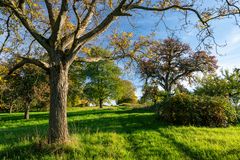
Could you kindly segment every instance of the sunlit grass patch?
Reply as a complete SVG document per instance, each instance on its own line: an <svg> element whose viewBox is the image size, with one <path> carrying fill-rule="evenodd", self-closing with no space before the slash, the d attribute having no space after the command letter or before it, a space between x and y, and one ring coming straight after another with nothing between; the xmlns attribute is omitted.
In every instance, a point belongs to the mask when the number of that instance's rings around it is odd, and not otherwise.
<svg viewBox="0 0 240 160"><path fill-rule="evenodd" d="M185 126L171 126L160 122L153 113L149 110L139 108L135 109L127 107L110 107L103 109L88 107L86 108L75 108L68 111L69 128L71 136L69 143L62 145L57 145L53 146L47 144L47 136L48 116L48 112L34 112L30 114L31 119L27 121L22 119L22 113L6 114L0 114L0 159L105 159L141 159L164 159L236 159L240 159L240 126L235 126L224 128L213 128Z"/></svg>

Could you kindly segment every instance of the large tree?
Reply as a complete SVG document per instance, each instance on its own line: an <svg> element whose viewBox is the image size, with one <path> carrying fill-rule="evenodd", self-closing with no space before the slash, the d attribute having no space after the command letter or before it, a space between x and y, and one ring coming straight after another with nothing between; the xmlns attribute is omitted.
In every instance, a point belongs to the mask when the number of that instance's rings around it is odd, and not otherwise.
<svg viewBox="0 0 240 160"><path fill-rule="evenodd" d="M217 68L216 63L217 62L214 56L209 56L206 52L202 51L198 51L196 52L192 51L189 45L181 42L178 39L169 38L162 41L155 41L157 40L148 41L147 46L143 49L147 51L143 54L145 54L139 62L141 76L147 80L145 81L150 81L162 87L167 93L171 93L174 88L181 80L185 80L189 78L193 77L194 73L199 72L206 72L213 71Z"/></svg>
<svg viewBox="0 0 240 160"><path fill-rule="evenodd" d="M9 74L27 63L36 65L44 69L49 76L50 86L50 105L49 128L49 135L48 137L49 143L65 143L68 139L67 115L66 112L68 88L68 72L71 65L77 58L81 61L95 61L99 59L98 57L88 58L86 56L78 57L77 55L84 45L99 35L104 31L120 16L130 16L135 14L135 11L156 11L156 13L163 13L169 10L174 10L187 16L189 12L194 13L202 23L201 27L208 30L208 19L204 18L205 11L197 12L198 3L194 0L186 0L182 1L178 0L171 1L167 0L158 0L154 1L148 0L121 0L117 1L109 0L104 1L100 0L85 0L81 1L75 0L63 0L59 1L53 0L46 0L42 1L36 0L18 0L14 1L4 0L0 0L1 20L1 27L0 32L7 38L3 40L3 44L0 48L0 52L6 52L21 55L22 61L18 63L10 70ZM48 58L45 62L38 59L38 54L43 54L47 52ZM27 45L39 48L32 53L30 49L26 49ZM27 54L22 54L25 48Z"/></svg>

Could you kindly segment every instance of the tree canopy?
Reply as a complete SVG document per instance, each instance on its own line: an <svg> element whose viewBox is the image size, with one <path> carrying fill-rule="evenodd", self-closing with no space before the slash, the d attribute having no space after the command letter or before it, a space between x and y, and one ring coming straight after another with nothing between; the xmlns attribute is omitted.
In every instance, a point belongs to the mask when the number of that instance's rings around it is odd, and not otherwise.
<svg viewBox="0 0 240 160"><path fill-rule="evenodd" d="M86 73L87 81L88 81L85 88L85 93L87 97L93 101L97 101L100 103L98 103L101 109L103 106L103 102L107 100L116 99L118 95L116 94L118 94L120 79L121 72L119 68L115 65L113 61L110 61L102 60L100 61L86 64L85 75ZM109 54L110 53L106 50L99 48L92 48L91 53L93 55L100 54L98 55L104 56Z"/></svg>
<svg viewBox="0 0 240 160"><path fill-rule="evenodd" d="M217 67L216 63L217 61L215 57L209 55L204 51L198 51L196 52L192 51L189 45L181 42L177 39L169 38L162 41L155 41L157 40L148 41L146 47L144 47L145 52L140 61L139 59L140 72L143 78L147 81L151 81L162 87L165 91L170 93L174 88L180 81L192 78L196 72L209 72L214 71Z"/></svg>

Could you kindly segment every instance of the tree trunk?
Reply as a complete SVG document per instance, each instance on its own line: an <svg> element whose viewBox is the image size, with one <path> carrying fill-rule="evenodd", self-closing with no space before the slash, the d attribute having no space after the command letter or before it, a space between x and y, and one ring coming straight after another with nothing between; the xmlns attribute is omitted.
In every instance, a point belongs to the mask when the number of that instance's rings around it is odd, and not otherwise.
<svg viewBox="0 0 240 160"><path fill-rule="evenodd" d="M50 106L49 125L49 129L48 142L51 143L64 143L68 140L69 136L68 134L67 115L67 110L66 112L67 106L68 85L68 67L64 67L60 65L56 66L55 66L50 69Z"/></svg>
<svg viewBox="0 0 240 160"><path fill-rule="evenodd" d="M31 104L26 104L24 115L24 119L27 119L28 121L29 117L30 105Z"/></svg>
<svg viewBox="0 0 240 160"><path fill-rule="evenodd" d="M13 109L13 105L11 104L10 103L9 113L11 114Z"/></svg>
<svg viewBox="0 0 240 160"><path fill-rule="evenodd" d="M101 99L99 99L99 104L100 108L103 108L103 100Z"/></svg>

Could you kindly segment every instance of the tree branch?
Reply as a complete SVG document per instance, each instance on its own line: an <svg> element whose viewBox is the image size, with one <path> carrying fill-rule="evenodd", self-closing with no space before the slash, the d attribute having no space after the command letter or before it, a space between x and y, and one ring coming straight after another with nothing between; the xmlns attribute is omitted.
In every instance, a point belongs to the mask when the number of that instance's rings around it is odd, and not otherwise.
<svg viewBox="0 0 240 160"><path fill-rule="evenodd" d="M52 30L52 35L50 36L50 40L52 43L52 44L56 43L59 39L61 35L61 30L67 17L68 7L68 0L62 0L61 8L55 23Z"/></svg>
<svg viewBox="0 0 240 160"><path fill-rule="evenodd" d="M87 13L83 19L82 21L81 21L76 9L75 2L73 5L73 10L77 19L78 23L76 30L69 35L65 36L62 40L63 48L67 48L69 45L74 43L75 36L76 38L80 38L78 37L85 31L87 27L90 22L91 17L92 18L95 7L96 2L97 2L96 0L92 0L92 1L89 8L88 7L88 11Z"/></svg>
<svg viewBox="0 0 240 160"><path fill-rule="evenodd" d="M8 1L0 0L0 7L5 7L11 10L18 18L24 26L35 39L47 50L51 49L50 48L50 47L47 43L47 39L40 34L38 32L32 23L24 13L26 11L22 10L25 8L23 6L22 8L22 4L25 4L21 2L21 6L21 7L16 6L10 1Z"/></svg>
<svg viewBox="0 0 240 160"><path fill-rule="evenodd" d="M51 2L48 1L50 0L44 0L45 2L46 7L48 12L49 22L50 20L51 29L53 30L54 25L55 23L53 11Z"/></svg>
<svg viewBox="0 0 240 160"><path fill-rule="evenodd" d="M131 10L132 9L137 9L149 11L156 11L161 12L172 9L179 9L185 11L190 11L196 14L196 15L200 21L201 21L203 25L208 26L207 22L203 20L203 19L198 11L192 8L190 7L192 6L187 5L183 6L185 5L181 6L177 5L172 5L164 8L148 7L141 6L137 5L132 5L128 8Z"/></svg>
<svg viewBox="0 0 240 160"><path fill-rule="evenodd" d="M77 62L88 62L86 63L97 62L103 60L107 60L101 57L96 57L82 58L78 57L78 58L74 60Z"/></svg>
<svg viewBox="0 0 240 160"><path fill-rule="evenodd" d="M22 67L26 64L33 64L41 68L47 72L47 73L49 72L49 68L50 68L48 63L35 59L28 58L24 57L20 57L22 60L18 63L12 68L9 70L8 75L11 75L13 72Z"/></svg>
<svg viewBox="0 0 240 160"><path fill-rule="evenodd" d="M3 43L0 49L0 53L3 51L8 39L10 36L9 22L12 15L13 14L10 14L7 19L6 21L7 27L7 35L4 41L3 42Z"/></svg>
<svg viewBox="0 0 240 160"><path fill-rule="evenodd" d="M105 31L104 30L108 28L111 23L119 16L126 16L125 12L124 14L122 9L124 5L127 0L122 0L118 6L97 26L93 29L87 33L76 40L76 44L78 44L79 45L75 46L73 51L67 56L66 60L69 62L74 61L72 60L76 58L75 57L78 51L82 45L94 37L95 37L101 33Z"/></svg>

